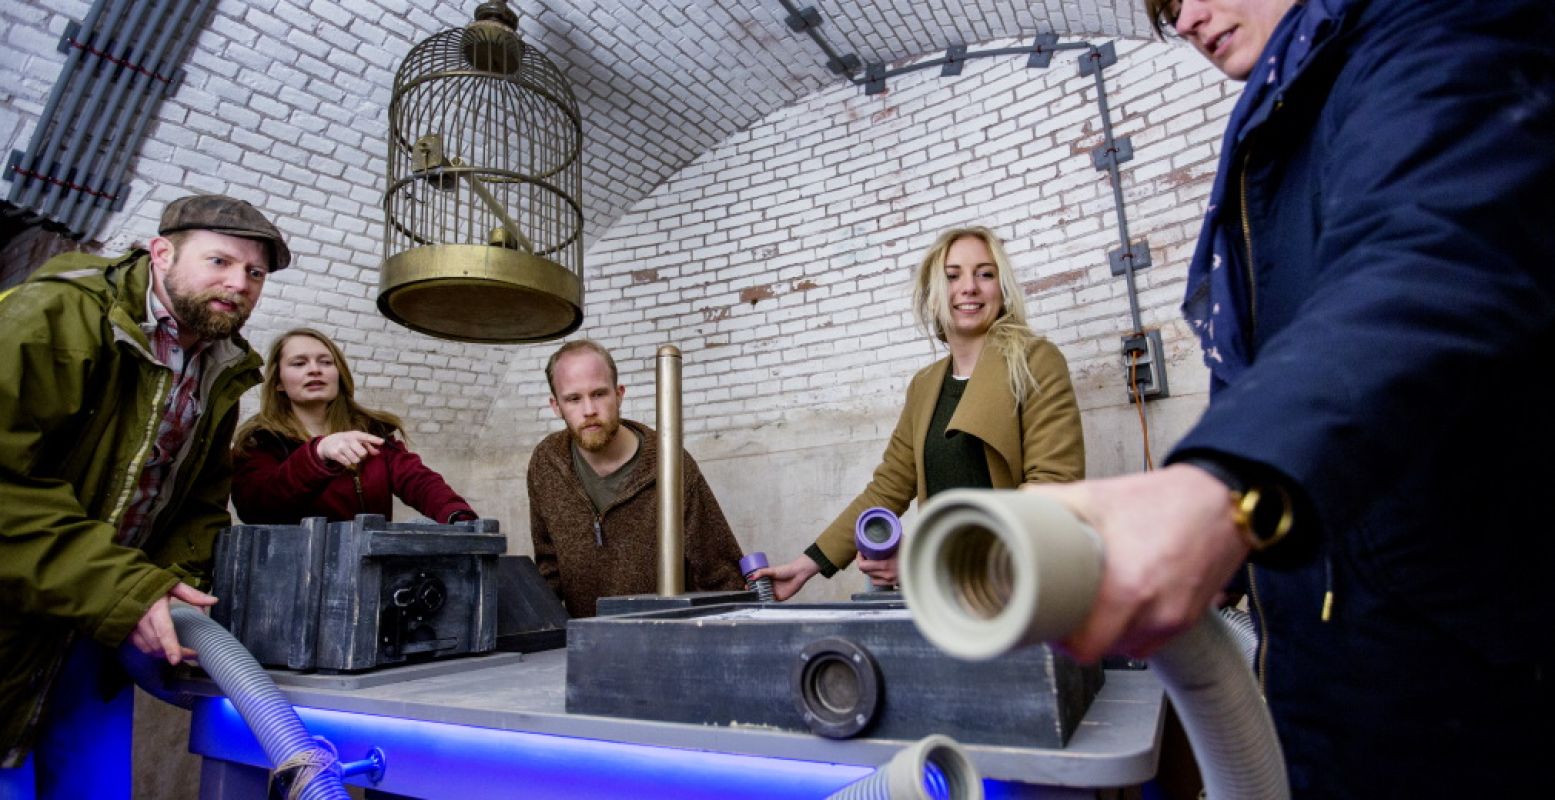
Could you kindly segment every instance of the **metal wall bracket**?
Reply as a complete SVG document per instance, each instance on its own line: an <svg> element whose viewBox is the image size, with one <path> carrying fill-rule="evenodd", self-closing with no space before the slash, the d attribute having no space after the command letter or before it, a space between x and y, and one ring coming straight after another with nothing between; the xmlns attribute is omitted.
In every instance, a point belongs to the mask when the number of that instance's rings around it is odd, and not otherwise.
<svg viewBox="0 0 1555 800"><path fill-rule="evenodd" d="M67 25L59 40L56 50L62 54L67 54L73 45L73 42L78 40L81 29L81 25L79 21L71 20Z"/></svg>
<svg viewBox="0 0 1555 800"><path fill-rule="evenodd" d="M20 174L17 170L25 158L25 153L19 149L14 148L5 166L4 174L0 176L0 180L11 181L15 181Z"/></svg>
<svg viewBox="0 0 1555 800"><path fill-rule="evenodd" d="M1115 48L1112 42L1108 42L1098 47L1092 47L1078 59L1079 69L1079 75L1088 76L1117 62Z"/></svg>
<svg viewBox="0 0 1555 800"><path fill-rule="evenodd" d="M1145 333L1135 333L1123 337L1122 355L1125 369L1125 386L1129 401L1138 403L1141 398L1146 401L1168 397L1169 393L1166 374L1163 346L1159 329Z"/></svg>
<svg viewBox="0 0 1555 800"><path fill-rule="evenodd" d="M860 68L861 62L858 56L850 53L828 59L827 67L831 72L838 75L849 76Z"/></svg>
<svg viewBox="0 0 1555 800"><path fill-rule="evenodd" d="M966 60L967 47L963 46L953 46L947 49L941 73L942 77L956 76L962 73Z"/></svg>
<svg viewBox="0 0 1555 800"><path fill-rule="evenodd" d="M880 94L886 92L885 69L884 63L871 63L866 66L865 83L865 95L871 95Z"/></svg>
<svg viewBox="0 0 1555 800"><path fill-rule="evenodd" d="M1132 159L1134 155L1129 137L1117 137L1110 148L1104 145L1092 151L1092 163L1098 171L1109 171L1115 163L1119 165Z"/></svg>
<svg viewBox="0 0 1555 800"><path fill-rule="evenodd" d="M818 28L821 24L821 16L815 7L808 6L786 17L785 21L790 30L797 32L804 32L813 28Z"/></svg>
<svg viewBox="0 0 1555 800"><path fill-rule="evenodd" d="M1112 275L1117 276L1124 275L1127 271L1126 259L1132 262L1134 272L1152 265L1151 259L1147 240L1142 239L1131 244L1127 253L1120 247L1109 251L1108 256Z"/></svg>
<svg viewBox="0 0 1555 800"><path fill-rule="evenodd" d="M1031 54L1028 59L1027 68L1047 68L1051 63L1053 56L1057 51L1058 35L1053 33L1042 33L1036 35Z"/></svg>

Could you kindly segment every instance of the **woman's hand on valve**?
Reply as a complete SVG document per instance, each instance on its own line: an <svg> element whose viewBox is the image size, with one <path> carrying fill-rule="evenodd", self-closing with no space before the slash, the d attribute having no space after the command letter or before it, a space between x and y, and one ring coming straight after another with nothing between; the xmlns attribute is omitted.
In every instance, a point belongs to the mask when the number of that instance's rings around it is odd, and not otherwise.
<svg viewBox="0 0 1555 800"><path fill-rule="evenodd" d="M315 444L315 452L320 459L348 469L355 469L364 461L377 454L384 440L380 437L360 431L343 431L319 438Z"/></svg>
<svg viewBox="0 0 1555 800"><path fill-rule="evenodd" d="M818 564L806 555L801 554L790 562L776 566L770 566L755 571L748 577L752 582L764 577L771 578L775 600L784 601L793 596L813 577L821 571Z"/></svg>
<svg viewBox="0 0 1555 800"><path fill-rule="evenodd" d="M872 560L860 553L857 558L857 563L860 571L870 578L871 582L876 586L885 587L895 586L899 581L897 556L893 555L886 559Z"/></svg>
<svg viewBox="0 0 1555 800"><path fill-rule="evenodd" d="M1198 467L1181 464L1146 473L1067 484L1048 484L1022 487L1059 501L1098 533L1104 553L1104 567L1097 596L1086 621L1059 644L1082 663L1091 663L1112 652L1144 659L1199 620L1250 552L1236 528L1230 495L1222 482Z"/></svg>

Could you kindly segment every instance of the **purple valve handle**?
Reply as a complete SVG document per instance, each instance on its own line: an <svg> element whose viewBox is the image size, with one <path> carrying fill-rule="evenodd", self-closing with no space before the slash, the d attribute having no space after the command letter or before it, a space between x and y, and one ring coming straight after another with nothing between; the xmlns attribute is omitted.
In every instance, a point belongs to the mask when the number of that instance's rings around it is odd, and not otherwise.
<svg viewBox="0 0 1555 800"><path fill-rule="evenodd" d="M901 543L902 533L901 522L896 514L887 509L879 507L872 507L861 513L857 520L855 528L855 544L859 553L872 560L883 560L893 557Z"/></svg>
<svg viewBox="0 0 1555 800"><path fill-rule="evenodd" d="M759 551L743 556L739 562L739 570L746 579L748 588L757 592L761 602L775 602L775 596L770 578L765 577L752 581L750 577L755 571L768 567L769 563L764 552Z"/></svg>

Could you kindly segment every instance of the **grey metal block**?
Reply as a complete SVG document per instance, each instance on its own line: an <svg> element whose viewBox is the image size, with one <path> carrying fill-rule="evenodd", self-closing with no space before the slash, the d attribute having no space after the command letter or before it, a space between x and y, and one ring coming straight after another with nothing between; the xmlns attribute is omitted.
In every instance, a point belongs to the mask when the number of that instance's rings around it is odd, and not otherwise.
<svg viewBox="0 0 1555 800"><path fill-rule="evenodd" d="M811 605L740 604L572 620L568 631L566 709L569 713L725 726L766 726L839 738L858 735L892 739L915 739L933 733L944 733L962 742L1052 748L1065 746L1103 681L1100 669L1084 667L1042 645L983 662L960 662L943 653L922 638L902 605L844 603Z"/></svg>

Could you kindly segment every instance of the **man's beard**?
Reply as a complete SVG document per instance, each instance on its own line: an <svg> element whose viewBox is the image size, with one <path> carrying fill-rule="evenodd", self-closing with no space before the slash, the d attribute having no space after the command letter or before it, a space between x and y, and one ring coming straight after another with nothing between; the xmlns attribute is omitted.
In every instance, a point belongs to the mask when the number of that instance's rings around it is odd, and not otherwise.
<svg viewBox="0 0 1555 800"><path fill-rule="evenodd" d="M620 427L620 421L618 417L613 417L599 420L599 428L588 430L574 430L573 435L582 449L589 452L598 452L603 450L613 439Z"/></svg>
<svg viewBox="0 0 1555 800"><path fill-rule="evenodd" d="M170 270L166 280L167 293L173 306L171 310L178 319L181 331L193 332L202 340L216 340L228 338L241 329L251 313L251 308L241 296L214 289L190 295L181 291L174 275ZM210 306L212 300L219 300L233 305L235 310L228 312L218 311Z"/></svg>

